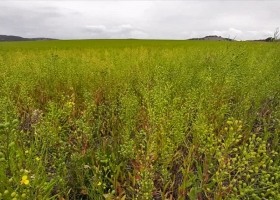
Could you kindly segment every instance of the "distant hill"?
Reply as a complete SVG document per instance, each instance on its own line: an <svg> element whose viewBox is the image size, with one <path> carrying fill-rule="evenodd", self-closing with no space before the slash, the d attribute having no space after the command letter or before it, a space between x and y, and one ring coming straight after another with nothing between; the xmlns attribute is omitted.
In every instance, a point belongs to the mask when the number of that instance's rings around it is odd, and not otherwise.
<svg viewBox="0 0 280 200"><path fill-rule="evenodd" d="M235 41L232 39L228 38L224 38L220 36L214 35L209 35L211 36L206 36L202 38L192 38L187 40L199 40L214 41Z"/></svg>
<svg viewBox="0 0 280 200"><path fill-rule="evenodd" d="M246 40L248 41L261 42L275 42L275 41L279 42L280 40L276 40L272 37L269 37L265 39L253 40Z"/></svg>
<svg viewBox="0 0 280 200"><path fill-rule="evenodd" d="M17 41L36 41L53 40L57 40L59 39L49 38L24 38L19 36L7 35L0 35L0 42ZM191 38L186 40L195 40L212 41L236 41L236 40L215 35L211 35L201 38ZM271 37L268 37L270 38L255 40L247 40L245 41L262 42L272 42L275 40ZM139 39L133 38L127 38L130 40L137 40ZM277 42L279 41L280 43L280 40L277 40Z"/></svg>
<svg viewBox="0 0 280 200"><path fill-rule="evenodd" d="M213 35L209 36L206 36L202 38L192 38L187 40L197 40L212 41L236 41L236 40L228 38L224 38L220 36ZM273 42L275 41L273 37L269 37L265 39L253 40L246 40L244 41L259 42ZM280 41L280 40L277 40L277 42Z"/></svg>
<svg viewBox="0 0 280 200"><path fill-rule="evenodd" d="M35 41L50 40L55 40L57 39L47 38L25 38L17 36L7 35L0 35L0 42L15 41Z"/></svg>

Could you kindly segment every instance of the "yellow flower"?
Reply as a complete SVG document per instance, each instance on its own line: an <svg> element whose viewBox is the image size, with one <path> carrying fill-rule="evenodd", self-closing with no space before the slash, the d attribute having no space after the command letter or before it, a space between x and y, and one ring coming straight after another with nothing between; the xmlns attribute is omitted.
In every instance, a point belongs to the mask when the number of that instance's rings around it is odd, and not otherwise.
<svg viewBox="0 0 280 200"><path fill-rule="evenodd" d="M25 154L28 154L30 152L27 150L26 149Z"/></svg>
<svg viewBox="0 0 280 200"><path fill-rule="evenodd" d="M22 177L21 184L23 184L28 185L29 184L29 180L26 178L29 178L25 175L23 176Z"/></svg>
<svg viewBox="0 0 280 200"><path fill-rule="evenodd" d="M37 162L38 161L41 159L38 157L35 158Z"/></svg>
<svg viewBox="0 0 280 200"><path fill-rule="evenodd" d="M72 108L75 104L74 102L67 102L67 106L68 108Z"/></svg>
<svg viewBox="0 0 280 200"><path fill-rule="evenodd" d="M101 184L101 182L97 182L99 183L96 185L100 186Z"/></svg>

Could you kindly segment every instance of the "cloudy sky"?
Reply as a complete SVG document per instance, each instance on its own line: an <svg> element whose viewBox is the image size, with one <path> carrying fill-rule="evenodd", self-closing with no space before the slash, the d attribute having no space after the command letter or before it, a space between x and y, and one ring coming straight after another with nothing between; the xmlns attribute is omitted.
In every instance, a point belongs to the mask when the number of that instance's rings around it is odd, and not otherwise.
<svg viewBox="0 0 280 200"><path fill-rule="evenodd" d="M269 1L263 0L254 1L250 0L219 1L201 0L192 1L188 0L182 1L158 1L154 0L146 1L122 1L118 0L106 1L98 1L94 0L90 1L69 1L65 0L55 1L42 1L38 0L34 1L23 0L19 1L9 0L0 0L0 35L16 35L24 37L48 37L60 39L111 38L128 38L151 39L183 39L197 37L202 37L208 35L219 35L225 37L235 38L239 40L254 39L262 39L272 36L276 28L280 26L280 0Z"/></svg>

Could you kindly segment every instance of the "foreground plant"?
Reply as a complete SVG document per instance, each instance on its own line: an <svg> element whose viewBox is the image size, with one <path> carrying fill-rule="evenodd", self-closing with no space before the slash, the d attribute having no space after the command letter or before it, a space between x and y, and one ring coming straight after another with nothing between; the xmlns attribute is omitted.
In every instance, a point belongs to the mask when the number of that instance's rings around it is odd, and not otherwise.
<svg viewBox="0 0 280 200"><path fill-rule="evenodd" d="M56 50L48 48L48 43L35 43L39 46L24 51L17 48L5 50L4 45L0 47L0 114L0 199L122 199L200 199L279 199L280 158L279 153L280 90L279 67L279 44L247 43L198 43L185 41L167 44L160 41L128 41L127 48L117 41L97 41L101 46L73 47L71 42L56 41L58 46Z"/></svg>

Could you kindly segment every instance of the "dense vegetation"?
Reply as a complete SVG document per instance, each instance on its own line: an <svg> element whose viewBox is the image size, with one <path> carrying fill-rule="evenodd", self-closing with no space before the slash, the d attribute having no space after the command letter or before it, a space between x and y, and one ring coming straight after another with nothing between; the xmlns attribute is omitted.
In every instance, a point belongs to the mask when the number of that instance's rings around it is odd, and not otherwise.
<svg viewBox="0 0 280 200"><path fill-rule="evenodd" d="M280 119L280 44L274 43L180 41L100 40L92 41L55 41L8 43L1 43L0 54L0 199L123 199L200 199L280 199L280 157L279 153Z"/></svg>

